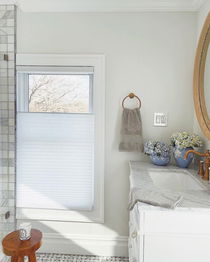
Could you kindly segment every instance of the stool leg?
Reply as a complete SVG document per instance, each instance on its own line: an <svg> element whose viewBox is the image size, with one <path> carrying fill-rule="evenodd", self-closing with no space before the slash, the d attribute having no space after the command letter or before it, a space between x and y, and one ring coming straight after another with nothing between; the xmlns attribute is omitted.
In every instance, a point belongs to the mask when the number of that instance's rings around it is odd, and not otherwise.
<svg viewBox="0 0 210 262"><path fill-rule="evenodd" d="M12 257L11 258L11 262L18 262L18 257L14 256Z"/></svg>
<svg viewBox="0 0 210 262"><path fill-rule="evenodd" d="M24 258L19 256L15 256L11 257L11 262L24 262Z"/></svg>
<svg viewBox="0 0 210 262"><path fill-rule="evenodd" d="M32 254L28 256L29 260L29 262L36 262L37 260L36 261L36 257L35 253L32 253Z"/></svg>

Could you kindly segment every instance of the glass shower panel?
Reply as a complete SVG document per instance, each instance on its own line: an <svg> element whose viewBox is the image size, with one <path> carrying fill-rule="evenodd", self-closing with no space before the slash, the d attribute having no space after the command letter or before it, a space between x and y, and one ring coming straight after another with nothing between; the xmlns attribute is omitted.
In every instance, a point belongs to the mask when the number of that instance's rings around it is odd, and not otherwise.
<svg viewBox="0 0 210 262"><path fill-rule="evenodd" d="M15 99L14 101L15 93L15 43L15 7L12 5L0 5L0 242L5 235L14 230L15 226L15 207L14 209L15 201L15 151ZM0 260L2 262L3 254L0 248Z"/></svg>
<svg viewBox="0 0 210 262"><path fill-rule="evenodd" d="M8 49L7 45L8 37L6 33L0 28L0 57L0 241L7 232L7 227L9 212L8 208L9 206L9 185L8 166L7 161L8 163L8 127L7 100L8 92L7 94L8 82ZM3 46L2 42L5 42Z"/></svg>
<svg viewBox="0 0 210 262"><path fill-rule="evenodd" d="M7 218L9 215L8 211L9 203L9 191L8 160L9 159L8 152L9 154L8 147L8 133L9 135L8 128L9 124L8 122L7 101L8 91L7 93L8 83L8 49L7 45L8 37L4 31L0 29L1 34L0 39L1 42L6 42L3 47L1 43L0 64L0 97L0 154L0 217L1 221L0 232L0 237L3 237L7 231L7 222L8 224Z"/></svg>

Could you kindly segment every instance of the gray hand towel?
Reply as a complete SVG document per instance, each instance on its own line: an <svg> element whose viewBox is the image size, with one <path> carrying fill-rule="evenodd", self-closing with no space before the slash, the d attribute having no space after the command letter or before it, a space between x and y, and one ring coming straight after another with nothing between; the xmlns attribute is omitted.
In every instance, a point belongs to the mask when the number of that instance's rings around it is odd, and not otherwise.
<svg viewBox="0 0 210 262"><path fill-rule="evenodd" d="M122 116L121 133L121 141L119 145L119 150L122 151L132 152L134 151L141 152L143 151L142 130L142 124L141 119L140 112L139 108L131 109L125 108L124 107Z"/></svg>

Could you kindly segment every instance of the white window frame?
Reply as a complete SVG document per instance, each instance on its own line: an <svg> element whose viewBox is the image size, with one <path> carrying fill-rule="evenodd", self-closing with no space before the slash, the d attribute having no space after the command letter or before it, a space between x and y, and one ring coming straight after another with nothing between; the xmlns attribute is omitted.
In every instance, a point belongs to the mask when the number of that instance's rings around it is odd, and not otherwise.
<svg viewBox="0 0 210 262"><path fill-rule="evenodd" d="M51 66L60 67L76 67L89 66L94 68L93 83L94 81L93 92L93 104L95 120L95 151L94 190L94 206L93 210L89 211L56 210L24 208L17 208L16 213L16 218L19 219L46 220L65 221L88 222L93 222L104 223L104 155L105 145L104 141L105 137L105 55L75 55L33 54L16 54L16 60L17 70L19 66L32 66L43 67Z"/></svg>
<svg viewBox="0 0 210 262"><path fill-rule="evenodd" d="M84 75L89 75L89 108L89 112L83 112L86 113L92 113L93 111L93 76L94 74L93 67L77 66L78 67L67 66L63 67L59 66L50 66L52 67L46 66L18 66L16 67L17 75L17 87L21 87L22 88L17 88L17 108L18 112L30 112L29 109L29 104L28 100L29 94L29 75L37 74L46 75L50 74L55 75ZM59 112L50 112L53 113L61 113Z"/></svg>

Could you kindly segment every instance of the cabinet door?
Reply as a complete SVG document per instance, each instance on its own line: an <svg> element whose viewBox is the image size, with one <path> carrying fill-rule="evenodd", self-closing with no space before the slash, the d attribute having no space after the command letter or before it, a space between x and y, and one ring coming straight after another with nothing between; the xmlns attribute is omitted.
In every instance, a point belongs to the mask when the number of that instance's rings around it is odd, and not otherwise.
<svg viewBox="0 0 210 262"><path fill-rule="evenodd" d="M209 246L210 240L210 236L194 235L175 235L169 234L171 235L167 235L145 236L144 251L144 262L203 262L210 262L210 251Z"/></svg>

